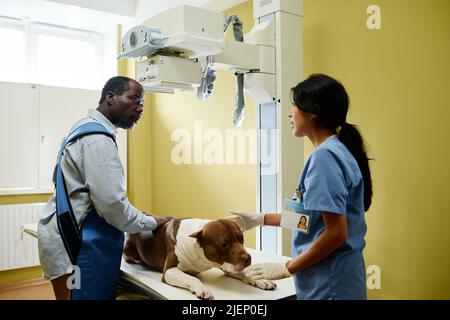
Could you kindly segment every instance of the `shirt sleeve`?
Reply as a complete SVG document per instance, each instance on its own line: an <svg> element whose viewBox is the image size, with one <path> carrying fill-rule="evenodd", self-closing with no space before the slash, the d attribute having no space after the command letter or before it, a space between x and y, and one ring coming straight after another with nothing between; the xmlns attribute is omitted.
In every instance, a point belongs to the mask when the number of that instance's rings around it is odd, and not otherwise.
<svg viewBox="0 0 450 320"><path fill-rule="evenodd" d="M329 150L323 149L319 149L313 154L308 167L304 181L305 191L303 198L305 209L312 210L330 212L338 214L346 214L346 208L348 196L348 190L343 171L337 159Z"/></svg>
<svg viewBox="0 0 450 320"><path fill-rule="evenodd" d="M128 200L126 194L124 173L122 164L120 160L117 148L114 142L111 138L98 135L95 139L84 146L82 160L85 177L86 186L89 190L91 199L99 216L103 217L106 221L118 229L131 234L143 231L150 231L156 229L156 220L152 217L146 215L134 207Z"/></svg>

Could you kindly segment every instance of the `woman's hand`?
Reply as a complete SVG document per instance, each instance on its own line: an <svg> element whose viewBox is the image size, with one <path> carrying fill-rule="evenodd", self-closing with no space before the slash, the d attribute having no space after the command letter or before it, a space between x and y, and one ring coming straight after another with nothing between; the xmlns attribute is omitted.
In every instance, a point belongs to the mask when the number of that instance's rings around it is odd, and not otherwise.
<svg viewBox="0 0 450 320"><path fill-rule="evenodd" d="M276 280L290 277L291 275L288 270L285 263L261 263L255 264L250 266L243 270L244 275L249 278L253 280L265 279L268 280Z"/></svg>
<svg viewBox="0 0 450 320"><path fill-rule="evenodd" d="M243 232L244 231L249 230L259 226L263 226L264 224L264 213L244 212L245 211L230 210L230 213L234 214L235 216L228 217L237 223Z"/></svg>

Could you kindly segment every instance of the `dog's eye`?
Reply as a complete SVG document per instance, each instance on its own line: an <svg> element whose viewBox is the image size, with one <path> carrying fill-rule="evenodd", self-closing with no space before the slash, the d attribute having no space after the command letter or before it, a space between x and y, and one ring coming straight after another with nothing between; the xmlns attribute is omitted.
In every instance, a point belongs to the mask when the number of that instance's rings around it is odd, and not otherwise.
<svg viewBox="0 0 450 320"><path fill-rule="evenodd" d="M226 241L222 243L222 248L227 248L228 246L228 242Z"/></svg>

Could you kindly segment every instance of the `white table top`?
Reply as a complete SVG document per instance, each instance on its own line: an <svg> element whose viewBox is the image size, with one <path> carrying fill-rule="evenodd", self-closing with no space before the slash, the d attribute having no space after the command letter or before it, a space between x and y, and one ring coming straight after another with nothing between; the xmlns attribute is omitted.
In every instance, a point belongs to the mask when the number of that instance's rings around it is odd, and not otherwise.
<svg viewBox="0 0 450 320"><path fill-rule="evenodd" d="M197 276L213 293L216 300L269 300L282 299L294 296L295 292L294 281L292 277L290 278L273 281L277 284L277 288L271 291L259 289L249 285L239 280L228 277L219 269L214 268L201 273ZM154 298L174 300L197 300L198 298L187 290L171 286L161 282L162 273L152 270L146 266L141 264L131 264L122 260L121 269L121 281L129 285L137 287L145 292ZM276 256L252 249L246 248L252 257L252 263L267 262L285 262L291 258L280 256ZM37 224L27 224L22 226L24 232L32 236L37 237Z"/></svg>
<svg viewBox="0 0 450 320"><path fill-rule="evenodd" d="M295 295L294 279L290 278L274 281L277 285L277 289L270 291L260 289L249 285L239 280L228 277L219 269L214 268L201 273L197 276L213 294L216 300L271 300L288 298ZM185 289L176 288L161 282L162 273L151 270L147 266L139 264L130 264L122 260L121 270L122 276L125 280L130 280L146 291L155 298L173 300L197 300L196 296ZM285 262L290 258L270 255L256 250L247 248L247 250L252 257L252 263L265 262Z"/></svg>

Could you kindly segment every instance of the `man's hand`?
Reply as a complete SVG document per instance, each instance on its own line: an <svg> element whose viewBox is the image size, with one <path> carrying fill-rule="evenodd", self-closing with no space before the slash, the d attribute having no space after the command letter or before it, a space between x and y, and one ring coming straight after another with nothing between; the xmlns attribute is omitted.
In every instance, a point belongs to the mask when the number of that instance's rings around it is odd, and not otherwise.
<svg viewBox="0 0 450 320"><path fill-rule="evenodd" d="M146 212L143 212L147 215L152 217L156 220L157 224L156 228L152 231L156 231L157 230L173 219L173 217L165 216L160 216L154 215L150 213Z"/></svg>
<svg viewBox="0 0 450 320"><path fill-rule="evenodd" d="M287 269L286 263L261 263L255 264L250 266L243 270L244 274L249 278L253 280L265 279L268 280L276 280L290 277L291 275Z"/></svg>
<svg viewBox="0 0 450 320"><path fill-rule="evenodd" d="M230 213L234 214L236 216L226 217L236 222L240 227L243 231L249 230L254 228L260 226L264 225L264 213L245 212L241 211L234 210L230 210Z"/></svg>

